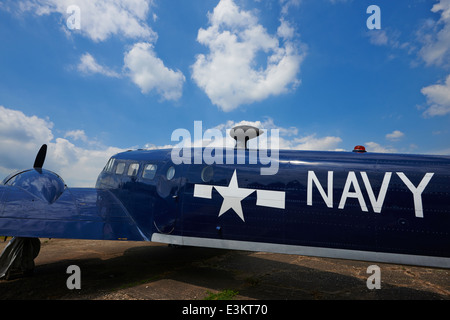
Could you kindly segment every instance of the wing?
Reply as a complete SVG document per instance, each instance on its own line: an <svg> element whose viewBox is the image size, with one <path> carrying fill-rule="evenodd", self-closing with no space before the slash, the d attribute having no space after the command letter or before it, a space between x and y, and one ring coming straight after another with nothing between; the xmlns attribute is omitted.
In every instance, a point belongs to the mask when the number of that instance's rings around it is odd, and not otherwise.
<svg viewBox="0 0 450 320"><path fill-rule="evenodd" d="M66 188L55 201L49 202L22 188L8 185L0 185L0 235L7 236L45 238L59 238L105 240L124 240L137 241L148 240L122 203L115 197L113 193L107 190L92 188Z"/></svg>

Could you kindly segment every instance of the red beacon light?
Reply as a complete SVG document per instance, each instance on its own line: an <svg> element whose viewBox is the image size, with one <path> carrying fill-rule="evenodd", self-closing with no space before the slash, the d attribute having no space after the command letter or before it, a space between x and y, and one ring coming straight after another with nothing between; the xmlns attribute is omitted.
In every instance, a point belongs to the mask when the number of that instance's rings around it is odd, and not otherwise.
<svg viewBox="0 0 450 320"><path fill-rule="evenodd" d="M360 145L358 145L354 147L353 152L360 153L365 153L366 151L365 147Z"/></svg>

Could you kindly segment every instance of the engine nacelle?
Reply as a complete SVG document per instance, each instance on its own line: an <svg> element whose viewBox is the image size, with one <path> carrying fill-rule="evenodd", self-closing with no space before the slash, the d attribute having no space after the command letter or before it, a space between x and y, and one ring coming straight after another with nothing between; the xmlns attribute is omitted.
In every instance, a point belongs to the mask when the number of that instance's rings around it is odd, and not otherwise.
<svg viewBox="0 0 450 320"><path fill-rule="evenodd" d="M66 185L60 176L51 171L39 168L35 168L19 172L11 175L4 179L2 184L10 186L18 187L51 204L55 202L66 189Z"/></svg>

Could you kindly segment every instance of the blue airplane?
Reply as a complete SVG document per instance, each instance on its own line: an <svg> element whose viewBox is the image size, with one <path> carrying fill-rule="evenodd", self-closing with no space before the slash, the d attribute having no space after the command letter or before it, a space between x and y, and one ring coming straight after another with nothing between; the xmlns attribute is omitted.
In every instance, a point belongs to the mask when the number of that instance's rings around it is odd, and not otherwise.
<svg viewBox="0 0 450 320"><path fill-rule="evenodd" d="M43 145L37 155L33 168L15 173L5 178L0 186L0 235L13 237L0 258L0 278L14 267L32 271L40 246L39 238L58 238L133 241L150 241L175 245L208 247L293 254L444 268L450 268L450 156L383 154L366 152L361 145L352 152L329 152L280 150L277 161L277 174L264 175L259 172L263 164L251 163L252 149L229 149L234 156L234 165L224 160L229 154L223 154L224 161L209 164L193 159L206 148L191 148L187 154L190 163L174 164L172 155L173 149L128 151L112 156L98 177L95 188L68 188L59 175L43 168L47 146ZM245 136L245 142L253 137Z"/></svg>

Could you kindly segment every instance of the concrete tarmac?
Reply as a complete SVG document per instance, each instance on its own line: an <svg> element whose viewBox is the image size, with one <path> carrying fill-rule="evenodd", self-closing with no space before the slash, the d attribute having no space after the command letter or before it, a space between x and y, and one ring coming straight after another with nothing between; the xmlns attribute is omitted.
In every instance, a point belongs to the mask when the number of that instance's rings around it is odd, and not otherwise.
<svg viewBox="0 0 450 320"><path fill-rule="evenodd" d="M33 275L25 278L17 277L10 280L0 280L0 300L20 299L29 300L40 299L69 300L73 299L94 300L194 300L217 299L244 300L450 300L450 270L443 269L310 257L259 252L252 252L190 247L171 247L164 244L140 242L98 241L53 239L41 239L41 251L35 261L36 267ZM370 265L377 265L380 269L381 289L371 289L367 288L367 280L372 274L367 272ZM66 282L72 274L66 271L71 264L79 267L81 289L68 289ZM7 243L0 243L1 251Z"/></svg>

